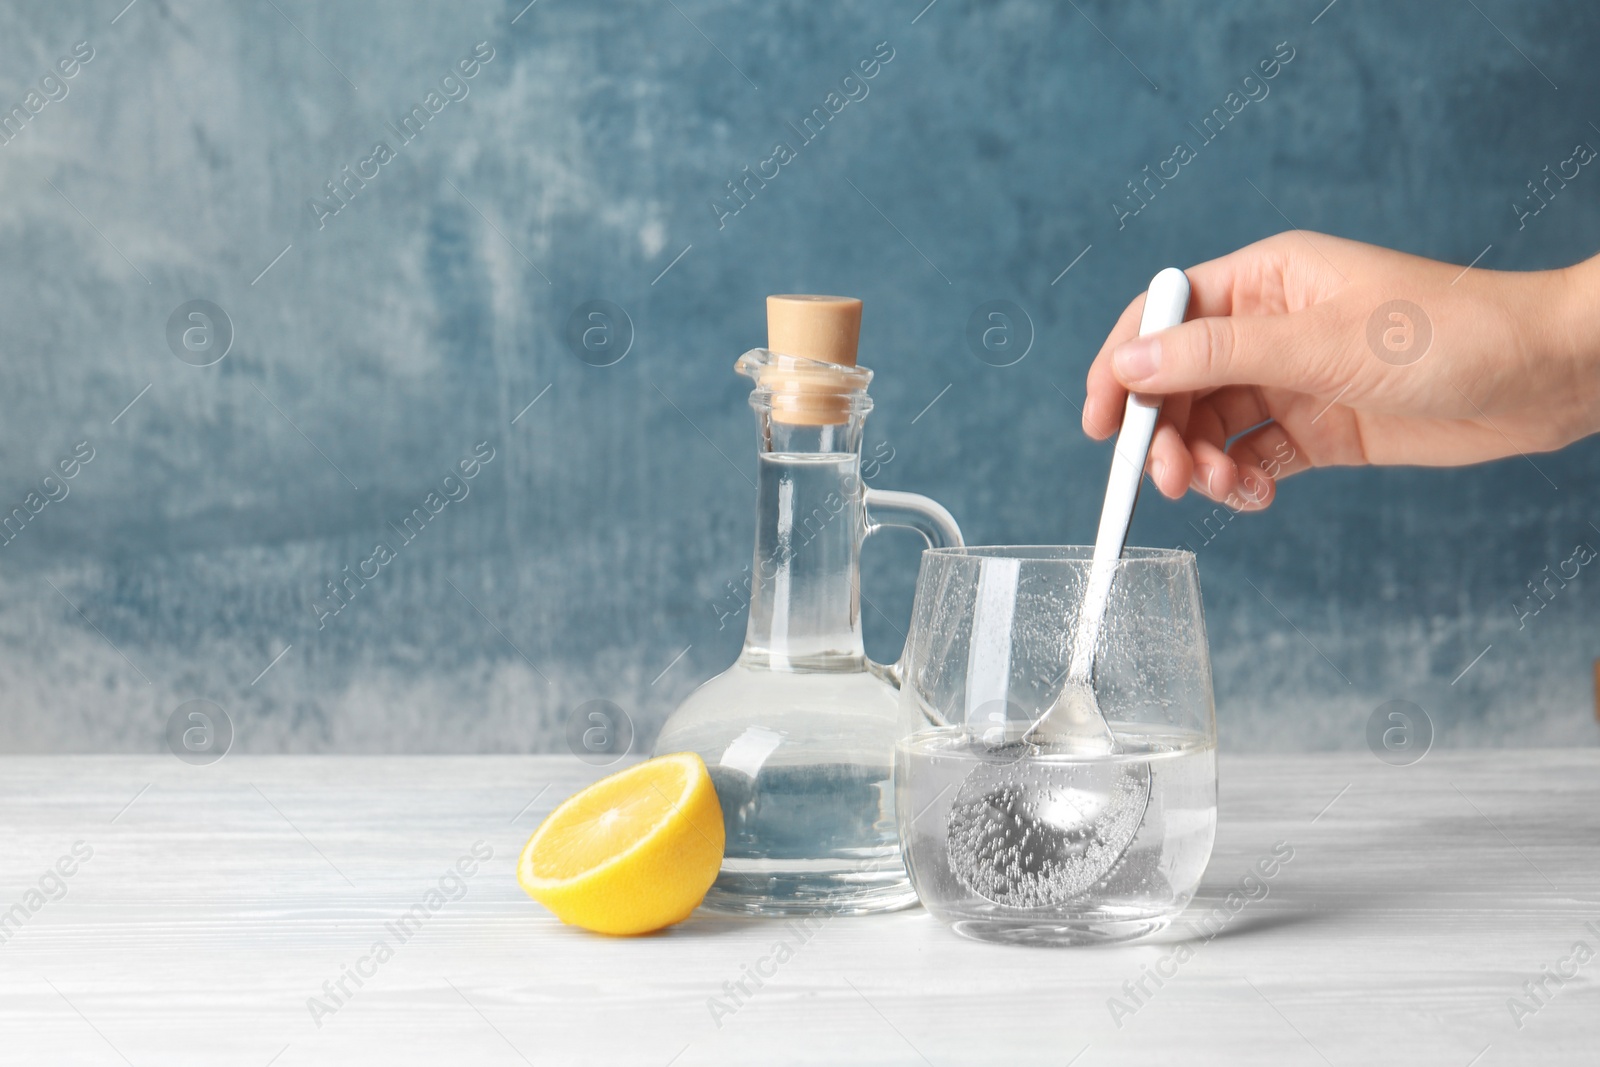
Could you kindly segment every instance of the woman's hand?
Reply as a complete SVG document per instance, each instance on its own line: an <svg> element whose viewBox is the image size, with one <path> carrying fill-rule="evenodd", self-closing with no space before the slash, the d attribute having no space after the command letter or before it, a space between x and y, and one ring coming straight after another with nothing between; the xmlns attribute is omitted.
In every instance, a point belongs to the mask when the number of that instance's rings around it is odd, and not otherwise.
<svg viewBox="0 0 1600 1067"><path fill-rule="evenodd" d="M1165 397L1146 467L1161 493L1175 500L1191 487L1238 510L1269 505L1278 479L1318 465L1459 465L1563 447L1600 427L1600 258L1566 270L1514 273L1462 268L1326 235L1286 232L1187 270L1192 288L1189 322L1146 338L1136 337L1143 295L1126 308L1089 370L1082 426L1091 437L1102 440L1117 432L1128 390Z"/></svg>

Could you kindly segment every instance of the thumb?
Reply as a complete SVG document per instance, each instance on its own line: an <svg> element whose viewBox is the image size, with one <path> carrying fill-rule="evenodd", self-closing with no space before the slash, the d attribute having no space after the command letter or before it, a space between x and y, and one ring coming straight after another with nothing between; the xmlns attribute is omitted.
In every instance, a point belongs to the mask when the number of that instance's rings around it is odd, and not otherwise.
<svg viewBox="0 0 1600 1067"><path fill-rule="evenodd" d="M1132 391L1159 394L1210 390L1229 385L1259 385L1315 394L1338 388L1350 379L1350 360L1333 317L1318 307L1294 313L1258 316L1218 316L1195 319L1163 331L1124 342L1113 351L1112 367L1116 379Z"/></svg>

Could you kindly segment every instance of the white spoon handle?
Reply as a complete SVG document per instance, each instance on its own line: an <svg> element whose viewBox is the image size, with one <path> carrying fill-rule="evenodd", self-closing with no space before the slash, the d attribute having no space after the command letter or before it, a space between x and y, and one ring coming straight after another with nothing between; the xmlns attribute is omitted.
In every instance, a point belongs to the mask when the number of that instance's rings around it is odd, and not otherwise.
<svg viewBox="0 0 1600 1067"><path fill-rule="evenodd" d="M1129 394L1116 443L1107 490L1097 532L1088 585L1078 619L1072 659L1067 676L1075 681L1088 682L1092 679L1094 658L1108 604L1117 561L1121 558L1161 405L1161 397ZM1189 280L1181 270L1169 267L1156 274L1148 288L1139 331L1141 337L1182 323L1190 296Z"/></svg>

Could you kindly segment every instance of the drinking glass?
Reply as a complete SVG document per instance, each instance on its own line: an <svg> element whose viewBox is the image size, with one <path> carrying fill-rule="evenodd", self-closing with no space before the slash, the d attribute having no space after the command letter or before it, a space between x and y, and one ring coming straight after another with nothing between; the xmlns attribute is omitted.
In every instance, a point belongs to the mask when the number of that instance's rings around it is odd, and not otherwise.
<svg viewBox="0 0 1600 1067"><path fill-rule="evenodd" d="M1118 743L1109 754L1027 745L1022 736L1058 695L1071 657L1077 614L1090 571L1092 547L1006 546L932 549L923 554L911 625L901 665L901 740L897 743L894 776L899 836L913 884L927 911L965 936L1002 942L1079 944L1127 940L1161 930L1182 912L1198 886L1213 845L1216 811L1216 736L1210 664L1195 557L1188 551L1129 547L1118 563L1095 661L1094 692ZM985 897L994 880L972 875L970 855L951 849L952 810L965 785L985 780L984 764L1020 764L1053 780L1072 783L1064 800L1078 809L1106 801L1093 790L1114 762L1142 764L1149 774L1149 799L1138 829L1104 877L1064 900L1023 907ZM1039 856L1027 853L1017 861L1038 864ZM1029 839L1051 848L1047 834Z"/></svg>

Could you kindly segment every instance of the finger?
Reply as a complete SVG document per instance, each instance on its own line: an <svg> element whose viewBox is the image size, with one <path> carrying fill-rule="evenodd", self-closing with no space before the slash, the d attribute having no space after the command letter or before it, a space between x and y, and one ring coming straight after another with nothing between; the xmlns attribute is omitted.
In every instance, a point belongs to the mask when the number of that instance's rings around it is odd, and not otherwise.
<svg viewBox="0 0 1600 1067"><path fill-rule="evenodd" d="M1127 393L1126 387L1111 370L1112 353L1121 345L1137 338L1146 294L1141 293L1124 309L1091 365L1087 378L1087 393L1083 411L1083 427L1092 439L1103 440L1111 435L1119 423ZM1256 276L1276 269L1266 262L1274 254L1265 248L1268 242L1259 242L1222 257L1193 266L1185 271L1190 283L1191 292L1187 315L1195 317L1226 316L1234 313L1236 281L1242 276Z"/></svg>
<svg viewBox="0 0 1600 1067"><path fill-rule="evenodd" d="M1234 443L1229 452L1240 470L1252 469L1260 471L1275 482L1309 469L1314 465L1310 456L1280 423L1273 422L1247 434Z"/></svg>
<svg viewBox="0 0 1600 1067"><path fill-rule="evenodd" d="M1101 363L1091 367L1084 406L1081 410L1083 428L1092 439L1103 440L1117 432L1125 415L1128 393L1110 374ZM1186 395L1167 398L1163 406L1164 412L1181 433L1187 421L1191 397Z"/></svg>
<svg viewBox="0 0 1600 1067"><path fill-rule="evenodd" d="M1188 445L1195 466L1190 485L1203 495L1219 503L1225 502L1230 494L1236 492L1238 472L1235 462L1220 445L1209 440L1199 440L1189 439Z"/></svg>
<svg viewBox="0 0 1600 1067"><path fill-rule="evenodd" d="M1256 511L1267 508L1275 497L1276 489L1275 482L1253 463L1240 461L1238 452L1230 449L1230 456L1235 460L1235 473L1234 486L1222 500L1225 505L1235 511Z"/></svg>
<svg viewBox="0 0 1600 1067"><path fill-rule="evenodd" d="M1109 361L1097 359L1091 366L1086 381L1086 394L1082 412L1082 425L1085 432L1092 440L1104 440L1116 432L1120 424L1128 393L1112 372Z"/></svg>
<svg viewBox="0 0 1600 1067"><path fill-rule="evenodd" d="M1184 436L1195 464L1194 484L1212 499L1223 501L1242 490L1236 464L1227 458L1225 450L1229 440L1266 422L1271 418L1270 410L1260 391L1253 388L1230 386L1194 401Z"/></svg>
<svg viewBox="0 0 1600 1067"><path fill-rule="evenodd" d="M1259 510L1269 506L1275 497L1277 481L1310 467L1309 460L1280 424L1273 422L1243 436L1228 449L1237 471L1235 487L1227 503L1236 510Z"/></svg>
<svg viewBox="0 0 1600 1067"><path fill-rule="evenodd" d="M1194 470L1193 459L1180 431L1171 420L1164 416L1155 429L1147 464L1152 481L1163 495L1174 500L1183 496L1192 482Z"/></svg>
<svg viewBox="0 0 1600 1067"><path fill-rule="evenodd" d="M1330 395L1354 376L1351 357L1338 339L1342 336L1337 311L1322 305L1287 315L1209 317L1192 320L1160 333L1127 341L1115 349L1110 365L1114 376L1123 387L1147 393L1164 394L1219 388L1230 385L1252 385L1284 388L1305 393Z"/></svg>
<svg viewBox="0 0 1600 1067"><path fill-rule="evenodd" d="M1265 242L1258 242L1227 255L1187 268L1185 272L1190 284L1190 299L1186 316L1195 318L1232 315L1235 311L1234 293L1237 281L1242 276L1261 273L1264 267L1263 259L1271 253L1264 251ZM1097 355L1096 363L1108 357L1110 352L1119 345L1138 336L1145 294L1141 293L1124 310Z"/></svg>
<svg viewBox="0 0 1600 1067"><path fill-rule="evenodd" d="M1121 392L1124 396L1126 391L1109 371L1110 353L1119 345L1137 336L1145 297L1145 293L1140 293L1126 306L1093 360L1088 375L1090 399L1104 400L1108 408L1116 411L1120 415L1120 400L1113 407L1114 393ZM1089 407L1086 403L1085 415L1087 420ZM1103 425L1106 420L1102 418L1099 424ZM1094 388L1099 382L1101 389Z"/></svg>
<svg viewBox="0 0 1600 1067"><path fill-rule="evenodd" d="M1161 492L1170 499L1179 499L1188 488L1193 476L1193 461L1183 437L1190 416L1191 398L1187 395L1170 398L1160 412L1147 459L1146 466L1152 480Z"/></svg>
<svg viewBox="0 0 1600 1067"><path fill-rule="evenodd" d="M1144 301L1144 294L1139 295L1126 307L1088 371L1086 382L1086 397L1082 414L1083 427L1087 435L1096 440L1105 440L1119 427L1128 392L1111 372L1109 353L1115 345L1135 336Z"/></svg>
<svg viewBox="0 0 1600 1067"><path fill-rule="evenodd" d="M1214 406L1203 399L1194 403L1184 435L1194 466L1190 486L1211 499L1221 502L1232 489L1235 475L1234 463L1224 450L1227 437L1221 419Z"/></svg>
<svg viewBox="0 0 1600 1067"><path fill-rule="evenodd" d="M1190 282L1191 294L1187 318L1226 316L1242 312L1236 296L1242 279L1273 273L1278 269L1267 262L1272 257L1264 242L1258 242L1228 254L1188 268L1184 271Z"/></svg>
<svg viewBox="0 0 1600 1067"><path fill-rule="evenodd" d="M1203 398L1194 402L1195 409L1206 408L1215 416L1220 435L1217 443L1225 445L1227 441L1268 421L1272 415L1260 390L1252 387L1228 386L1209 394Z"/></svg>

